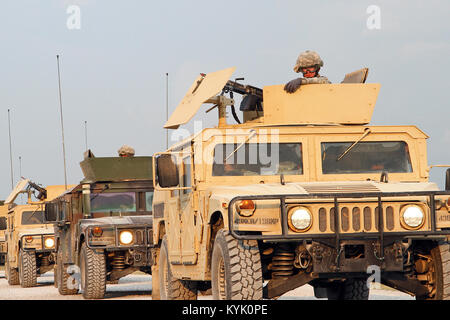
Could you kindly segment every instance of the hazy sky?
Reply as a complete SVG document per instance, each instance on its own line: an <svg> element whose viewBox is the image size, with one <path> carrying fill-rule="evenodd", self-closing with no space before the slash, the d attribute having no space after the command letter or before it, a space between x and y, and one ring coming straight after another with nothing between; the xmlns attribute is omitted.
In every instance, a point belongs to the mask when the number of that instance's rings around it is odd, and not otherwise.
<svg viewBox="0 0 450 320"><path fill-rule="evenodd" d="M274 1L206 1L68 0L2 0L0 4L0 151L0 199L8 197L11 187L7 110L11 108L11 124L14 183L19 180L19 173L43 185L64 184L64 177L58 92L56 55L60 54L68 184L77 184L82 178L79 163L85 150L85 120L88 128L88 145L96 156L116 156L120 145L127 144L134 146L137 155L150 155L165 148L165 133L162 128L166 115L166 72L169 73L169 108L173 111L199 72L211 72L233 66L237 67L234 77L245 77L245 82L260 86L285 83L298 75L291 70L299 53L308 49L318 51L325 63L320 73L334 82L340 82L345 74L365 66L370 68L368 81L382 84L372 121L374 125L415 124L431 137L428 141L428 164L450 164L450 79L450 1L361 1ZM432 169L431 180L443 187L444 169ZM375 13L370 6L379 8L379 28L369 29L367 24ZM202 112L194 119L206 119L205 125L215 123L216 112L206 115ZM79 21L76 12L67 10L74 5L80 10Z"/></svg>

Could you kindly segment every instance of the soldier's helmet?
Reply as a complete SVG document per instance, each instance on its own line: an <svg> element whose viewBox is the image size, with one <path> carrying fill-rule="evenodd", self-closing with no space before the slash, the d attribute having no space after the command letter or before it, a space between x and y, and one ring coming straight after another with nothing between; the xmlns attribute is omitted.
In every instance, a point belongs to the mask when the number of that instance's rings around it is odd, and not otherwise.
<svg viewBox="0 0 450 320"><path fill-rule="evenodd" d="M119 156L124 157L130 157L134 156L135 152L134 148L131 147L127 145L123 145L118 151Z"/></svg>
<svg viewBox="0 0 450 320"><path fill-rule="evenodd" d="M306 50L306 51L301 53L297 59L294 69L295 72L300 72L302 68L306 68L314 66L318 66L318 69L323 66L323 62L318 53L314 51Z"/></svg>

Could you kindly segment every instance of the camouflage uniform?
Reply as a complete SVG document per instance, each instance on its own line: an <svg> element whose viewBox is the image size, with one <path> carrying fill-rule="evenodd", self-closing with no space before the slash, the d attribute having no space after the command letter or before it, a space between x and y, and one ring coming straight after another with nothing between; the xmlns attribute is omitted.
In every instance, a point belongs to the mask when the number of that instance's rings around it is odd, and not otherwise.
<svg viewBox="0 0 450 320"><path fill-rule="evenodd" d="M288 93L292 93L296 91L301 85L308 84L327 84L331 83L326 76L320 76L318 72L323 65L323 62L319 55L314 51L308 50L300 54L293 69L297 73L301 72L302 68L316 67L316 76L311 78L298 78L293 80L286 84L284 88Z"/></svg>
<svg viewBox="0 0 450 320"><path fill-rule="evenodd" d="M301 78L301 84L329 84L331 83L328 79L327 77L321 76L318 75L317 77L309 78Z"/></svg>
<svg viewBox="0 0 450 320"><path fill-rule="evenodd" d="M130 157L134 156L135 152L135 150L131 147L127 145L123 145L118 151L119 156L124 157Z"/></svg>

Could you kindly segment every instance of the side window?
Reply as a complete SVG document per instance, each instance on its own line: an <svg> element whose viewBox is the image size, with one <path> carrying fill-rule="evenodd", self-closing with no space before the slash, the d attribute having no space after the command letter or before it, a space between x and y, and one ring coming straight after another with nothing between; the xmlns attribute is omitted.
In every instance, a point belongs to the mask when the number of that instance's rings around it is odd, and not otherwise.
<svg viewBox="0 0 450 320"><path fill-rule="evenodd" d="M66 220L66 210L65 210L66 208L63 202L61 201L62 202L58 202L57 210L59 211L59 216L61 219L62 220Z"/></svg>
<svg viewBox="0 0 450 320"><path fill-rule="evenodd" d="M148 211L152 211L153 196L153 192L146 192L145 194L145 198L146 210Z"/></svg>
<svg viewBox="0 0 450 320"><path fill-rule="evenodd" d="M183 167L182 186L183 187L190 187L192 186L191 181L191 157L189 156L184 158L183 159L183 163L182 161ZM191 189L184 189L182 190L183 194L187 194L191 192Z"/></svg>

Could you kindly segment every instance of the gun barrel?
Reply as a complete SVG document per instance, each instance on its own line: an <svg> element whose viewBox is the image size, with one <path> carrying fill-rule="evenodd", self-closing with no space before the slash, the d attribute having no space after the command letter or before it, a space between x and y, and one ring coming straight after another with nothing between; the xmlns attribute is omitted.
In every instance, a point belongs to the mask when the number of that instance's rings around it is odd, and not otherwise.
<svg viewBox="0 0 450 320"><path fill-rule="evenodd" d="M240 84L234 81L229 80L225 86L224 89L226 90L235 92L239 94L244 95L249 94L254 95L262 99L263 97L263 90L259 88L253 86Z"/></svg>
<svg viewBox="0 0 450 320"><path fill-rule="evenodd" d="M39 192L38 198L42 200L42 199L47 197L47 190L44 188L31 181L28 182L31 187L35 189Z"/></svg>

